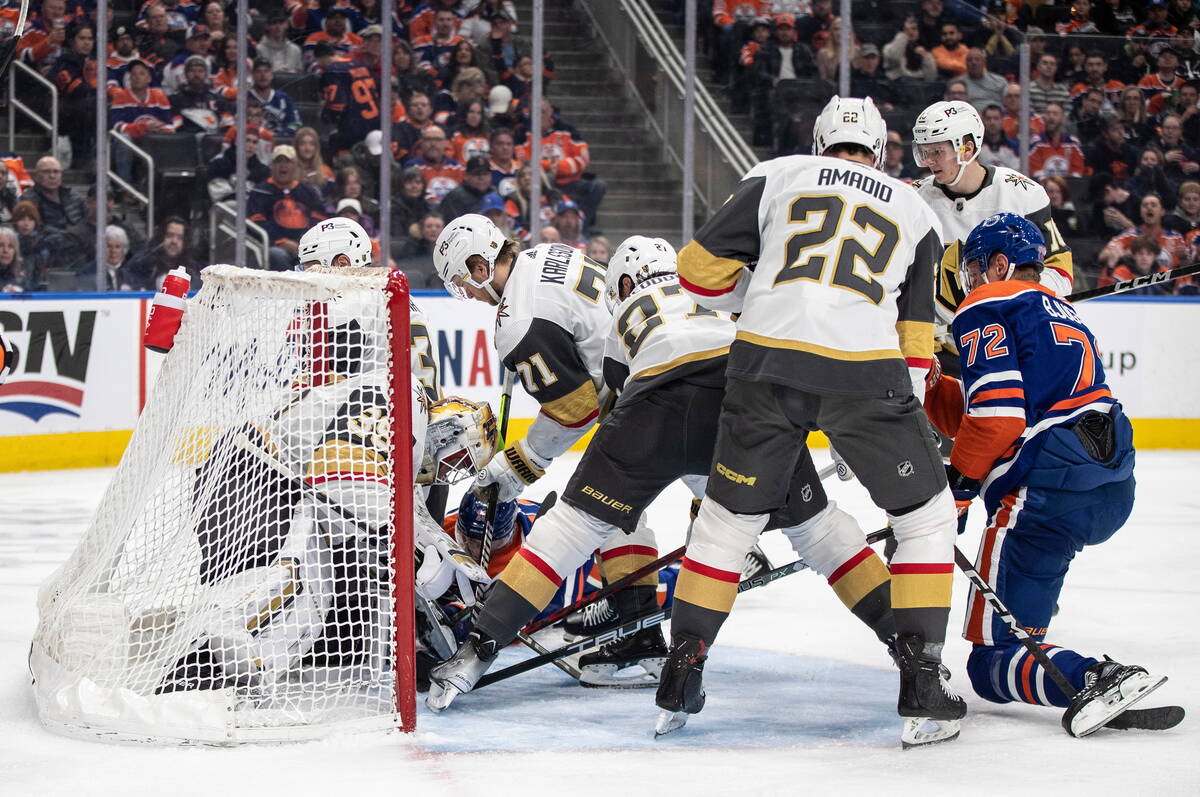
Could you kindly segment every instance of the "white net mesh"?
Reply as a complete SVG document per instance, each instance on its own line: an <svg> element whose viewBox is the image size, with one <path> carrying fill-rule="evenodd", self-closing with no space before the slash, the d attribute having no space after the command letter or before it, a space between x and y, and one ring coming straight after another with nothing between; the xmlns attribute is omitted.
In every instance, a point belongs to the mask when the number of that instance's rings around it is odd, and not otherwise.
<svg viewBox="0 0 1200 797"><path fill-rule="evenodd" d="M274 273L216 266L208 268L116 474L77 550L42 588L31 662L41 718L58 730L140 739L221 742L306 738L348 725L388 725L396 723L392 533L395 494L411 496L411 484L394 485L393 435L401 432L407 456L409 435L397 428L390 376L393 357L389 301L409 302L389 292L387 271ZM412 607L401 607L401 626L411 628ZM406 332L398 367L408 369Z"/></svg>

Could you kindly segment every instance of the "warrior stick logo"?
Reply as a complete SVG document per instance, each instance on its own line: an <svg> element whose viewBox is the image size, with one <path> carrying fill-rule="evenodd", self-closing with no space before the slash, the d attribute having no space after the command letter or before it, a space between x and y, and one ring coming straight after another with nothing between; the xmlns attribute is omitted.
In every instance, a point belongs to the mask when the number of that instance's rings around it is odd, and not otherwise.
<svg viewBox="0 0 1200 797"><path fill-rule="evenodd" d="M50 414L59 413L78 418L83 405L85 384L97 311L79 311L73 339L69 333L66 314L60 311L45 311L29 312L25 321L14 312L0 311L0 328L9 336L28 334L26 346L17 346L17 356L13 365L13 378L0 386L0 409L22 415L35 422Z"/></svg>

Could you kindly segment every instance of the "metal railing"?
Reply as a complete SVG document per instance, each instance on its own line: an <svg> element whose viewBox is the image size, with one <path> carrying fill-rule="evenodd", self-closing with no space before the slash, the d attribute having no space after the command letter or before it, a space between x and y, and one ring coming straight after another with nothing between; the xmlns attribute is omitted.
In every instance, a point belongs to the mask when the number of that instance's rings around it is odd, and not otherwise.
<svg viewBox="0 0 1200 797"><path fill-rule="evenodd" d="M611 54L633 95L642 107L649 123L662 141L669 159L682 169L684 161L684 122L685 67L683 56L645 0L580 0L581 5L590 18L597 33ZM734 189L744 174L758 162L757 157L700 81L696 81L695 104L695 188L697 197L708 213L714 211Z"/></svg>
<svg viewBox="0 0 1200 797"><path fill-rule="evenodd" d="M139 147L124 133L109 130L109 162L106 169L109 179L128 193L144 206L148 241L154 237L154 201L155 169L153 156ZM114 143L126 148L135 157L143 161L146 165L147 187L144 193L138 189L112 168L112 155L115 148Z"/></svg>
<svg viewBox="0 0 1200 797"><path fill-rule="evenodd" d="M38 72L19 60L13 62L9 73L8 90L9 107L8 112L8 151L15 151L15 113L19 110L32 121L46 131L50 138L50 149L53 156L58 157L59 104L57 86ZM18 73L32 80L34 84L43 86L49 93L50 119L46 119L37 111L18 98L16 90L16 80Z"/></svg>
<svg viewBox="0 0 1200 797"><path fill-rule="evenodd" d="M224 240L232 242L237 241L238 231L236 206L230 201L213 203L209 216L209 263L224 262L217 254L220 246L218 235L224 236ZM246 233L245 246L248 255L253 255L257 260L257 268L265 269L269 267L268 253L270 242L267 232L258 224L247 219L244 221Z"/></svg>

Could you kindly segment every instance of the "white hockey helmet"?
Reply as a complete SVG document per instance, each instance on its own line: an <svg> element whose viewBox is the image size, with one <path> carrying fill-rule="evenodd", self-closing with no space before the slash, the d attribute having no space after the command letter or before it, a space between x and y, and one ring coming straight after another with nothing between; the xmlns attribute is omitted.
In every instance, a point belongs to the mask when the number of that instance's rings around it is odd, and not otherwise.
<svg viewBox="0 0 1200 797"><path fill-rule="evenodd" d="M675 250L665 239L636 235L624 240L617 248L611 257L606 270L605 283L606 288L605 297L610 311L614 311L620 301L619 289L621 277L626 276L631 278L635 286L652 276L658 274L673 274L678 272Z"/></svg>
<svg viewBox="0 0 1200 797"><path fill-rule="evenodd" d="M305 232L298 243L298 258L302 269L312 266L330 267L337 256L344 255L348 258L350 267L369 267L372 263L372 247L370 239L364 228L356 221L343 217L334 217L318 223Z"/></svg>
<svg viewBox="0 0 1200 797"><path fill-rule="evenodd" d="M435 244L433 256L435 268L450 293L461 300L471 298L459 282L465 282L485 290L499 303L500 297L491 285L496 261L507 239L499 228L490 220L483 215L472 213L459 216L444 227ZM476 255L482 257L487 266L487 277L482 281L473 280L467 260Z"/></svg>
<svg viewBox="0 0 1200 797"><path fill-rule="evenodd" d="M452 484L475 475L494 455L497 445L497 422L488 402L477 403L464 398L452 396L441 399L430 406L429 422L425 435L425 455L416 479L418 483Z"/></svg>
<svg viewBox="0 0 1200 797"><path fill-rule="evenodd" d="M883 164L887 132L887 126L872 99L844 98L835 95L831 98L814 123L813 134L813 154L820 155L835 145L847 143L860 145L870 150L875 156L875 165L877 169Z"/></svg>
<svg viewBox="0 0 1200 797"><path fill-rule="evenodd" d="M914 124L912 141L914 161L923 168L928 159L923 146L941 142L951 142L959 168L950 186L957 184L962 177L965 168L979 156L984 134L984 125L978 112L968 103L961 101L939 101L927 107L917 118ZM974 154L964 161L965 145L969 135L974 145Z"/></svg>

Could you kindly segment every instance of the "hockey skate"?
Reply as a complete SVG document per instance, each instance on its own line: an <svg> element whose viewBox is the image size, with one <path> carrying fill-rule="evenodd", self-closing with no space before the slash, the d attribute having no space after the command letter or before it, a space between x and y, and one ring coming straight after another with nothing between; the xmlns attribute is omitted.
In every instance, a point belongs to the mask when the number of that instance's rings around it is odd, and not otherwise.
<svg viewBox="0 0 1200 797"><path fill-rule="evenodd" d="M1167 681L1165 676L1153 677L1142 667L1135 665L1124 665L1107 658L1090 667L1085 675L1085 687L1075 695L1063 716L1062 725L1070 735L1080 738L1090 735L1116 718Z"/></svg>
<svg viewBox="0 0 1200 797"><path fill-rule="evenodd" d="M586 654L579 659L580 684L586 687L631 689L657 686L668 652L661 628L657 626L641 630L629 637L609 643L593 653ZM637 666L643 671L624 673L620 672Z"/></svg>
<svg viewBox="0 0 1200 797"><path fill-rule="evenodd" d="M477 631L471 633L467 640L451 658L431 670L429 675L430 681L429 690L426 700L427 707L434 712L441 712L451 704L456 697L471 691L496 658L498 647L494 640L484 638Z"/></svg>
<svg viewBox="0 0 1200 797"><path fill-rule="evenodd" d="M655 737L659 737L685 726L688 714L698 713L706 703L702 677L707 647L702 639L683 634L674 648L669 654L662 679L656 694L656 704L661 710L656 722Z"/></svg>
<svg viewBox="0 0 1200 797"><path fill-rule="evenodd" d="M609 598L604 598L588 605L567 617L562 626L564 641L570 643L586 637L598 635L619 627L621 622Z"/></svg>
<svg viewBox="0 0 1200 797"><path fill-rule="evenodd" d="M961 719L966 713L966 702L951 689L937 655L927 651L923 640L918 634L898 637L893 646L894 656L900 671L900 690L897 709L900 716L905 718L901 735L902 749L908 749L953 740L959 736Z"/></svg>

